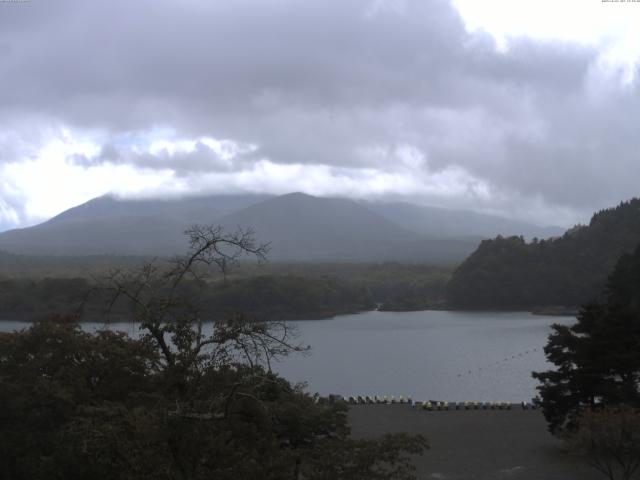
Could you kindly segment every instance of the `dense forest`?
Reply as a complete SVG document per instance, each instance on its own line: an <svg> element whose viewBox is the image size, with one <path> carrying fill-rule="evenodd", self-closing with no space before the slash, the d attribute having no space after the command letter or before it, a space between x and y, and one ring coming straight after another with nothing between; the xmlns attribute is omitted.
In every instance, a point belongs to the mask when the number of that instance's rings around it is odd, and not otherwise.
<svg viewBox="0 0 640 480"><path fill-rule="evenodd" d="M608 275L621 255L633 251L640 242L640 199L632 199L613 208L596 212L587 226L577 226L569 230L561 237L526 242L522 237L497 238L483 241L475 252L455 270L447 287L447 304L454 308L485 309L531 309L555 307L573 308L597 297L603 290Z"/></svg>
<svg viewBox="0 0 640 480"><path fill-rule="evenodd" d="M239 265L226 276L212 272L203 289L198 287L198 303L202 316L207 320L215 320L242 312L256 319L269 320L326 318L339 314L351 313L379 308L383 310L416 310L428 308L441 308L444 302L445 286L452 272L448 268L394 263L368 264L330 263L290 264L270 263L262 266L247 263ZM52 313L74 314L84 302L83 320L101 320L108 300L96 288L109 274L109 257L27 257L0 253L0 319L19 320L34 320ZM129 271L144 259L133 257L112 257L111 261L122 271ZM117 317L126 316L127 309L122 306L114 312Z"/></svg>
<svg viewBox="0 0 640 480"><path fill-rule="evenodd" d="M317 278L265 275L246 279L218 280L199 290L198 306L205 320L219 320L232 315L242 313L257 319L323 318L339 314L373 309L375 305L367 289L336 278ZM83 278L46 278L41 280L18 279L0 280L0 318L18 320L35 320L54 312L72 315L79 311L82 305L83 320L101 320L109 301L98 286ZM125 305L119 305L110 311L111 319L124 319L128 310ZM196 287L188 283L183 288L192 290Z"/></svg>
<svg viewBox="0 0 640 480"><path fill-rule="evenodd" d="M87 256L26 255L9 253L0 249L0 276L4 278L27 278L31 279L50 278L94 278L105 274L115 269L128 269L135 268L142 263L154 257L147 256L85 255Z"/></svg>

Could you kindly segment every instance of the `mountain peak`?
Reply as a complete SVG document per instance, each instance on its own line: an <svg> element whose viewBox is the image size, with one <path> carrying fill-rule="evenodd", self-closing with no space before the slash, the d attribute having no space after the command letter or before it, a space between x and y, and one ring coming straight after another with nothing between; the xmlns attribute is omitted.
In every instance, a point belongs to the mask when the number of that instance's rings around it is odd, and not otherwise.
<svg viewBox="0 0 640 480"><path fill-rule="evenodd" d="M254 228L260 242L271 242L273 260L421 261L448 263L460 261L473 250L480 238L487 238L498 234L523 234L534 233L539 237L545 237L525 224L471 212L442 210L405 203L369 203L348 198L320 197L297 191L279 196L254 195L248 194L146 199L126 199L111 195L101 196L63 212L49 221L31 228L0 233L0 247L15 253L40 254L132 254L171 255L185 251L186 241L182 232L192 224L219 224L232 231L239 227Z"/></svg>

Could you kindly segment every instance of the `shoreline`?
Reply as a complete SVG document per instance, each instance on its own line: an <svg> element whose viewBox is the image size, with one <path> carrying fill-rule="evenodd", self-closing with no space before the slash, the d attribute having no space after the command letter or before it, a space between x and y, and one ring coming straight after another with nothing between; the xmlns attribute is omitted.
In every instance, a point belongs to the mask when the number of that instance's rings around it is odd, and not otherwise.
<svg viewBox="0 0 640 480"><path fill-rule="evenodd" d="M291 315L275 316L268 321L298 322L328 320L332 320L339 316L352 315L375 312L391 313L429 312L433 311L444 312L497 313L528 313L534 316L547 317L547 316L570 317L575 317L578 312L570 309L534 309L530 310L508 309L459 309L433 308L414 310L388 310L375 308L370 310L335 312L331 312L306 315L305 318L295 318ZM0 323L12 322L23 323L34 323L40 320L47 320L43 315L22 317L18 315L13 317L8 317L0 316ZM91 323L129 323L130 320L123 318L114 318L107 322L99 317L78 320L78 324ZM206 320L202 323L212 323L217 320ZM259 317L255 316L252 318L256 319Z"/></svg>

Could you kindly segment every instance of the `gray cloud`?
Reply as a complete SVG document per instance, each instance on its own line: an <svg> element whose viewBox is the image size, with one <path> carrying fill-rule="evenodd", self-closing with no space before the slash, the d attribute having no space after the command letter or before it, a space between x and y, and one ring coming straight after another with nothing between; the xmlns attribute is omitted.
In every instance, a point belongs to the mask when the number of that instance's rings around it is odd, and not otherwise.
<svg viewBox="0 0 640 480"><path fill-rule="evenodd" d="M196 141L193 149L188 151L172 152L165 148L153 153L147 152L137 152L129 148L117 147L109 143L103 145L98 155L92 156L77 154L71 156L70 160L73 164L88 167L109 163L117 165L133 165L143 169L160 170L167 169L172 170L178 177L207 172L233 172L237 167L237 163L223 157L220 153L201 141Z"/></svg>
<svg viewBox="0 0 640 480"><path fill-rule="evenodd" d="M409 145L426 158L417 168L436 174L457 167L490 187L492 195L480 200L473 194L442 198L425 192L426 201L494 209L526 215L526 205L541 205L584 213L638 194L640 137L636 132L640 119L638 83L621 88L597 70L598 52L592 48L522 39L514 41L507 52L497 52L491 38L484 33L469 34L451 4L445 0L390 2L359 0L259 0L159 2L149 0L100 2L33 0L25 4L0 5L0 75L4 83L0 95L0 124L10 125L17 116L83 129L99 129L108 132L107 138L161 126L170 127L186 138L213 137L257 145L255 152L226 161L201 142L191 153L135 153L106 141L98 157L76 156L71 161L87 166L105 162L130 164L149 169L171 169L184 179L201 173L243 171L264 157L275 163L326 165L332 168L371 169L392 173L408 169L395 153ZM3 143L0 147L0 162L12 156Z"/></svg>

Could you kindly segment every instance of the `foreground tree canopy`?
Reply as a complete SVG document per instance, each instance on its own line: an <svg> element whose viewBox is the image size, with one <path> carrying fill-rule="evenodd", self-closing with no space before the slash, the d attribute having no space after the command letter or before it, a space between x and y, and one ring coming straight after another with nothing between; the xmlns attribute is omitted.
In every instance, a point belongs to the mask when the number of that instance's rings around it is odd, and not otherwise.
<svg viewBox="0 0 640 480"><path fill-rule="evenodd" d="M639 408L640 402L640 247L633 253L621 257L609 278L605 302L584 305L579 313L577 323L571 326L554 325L545 350L548 360L556 366L555 370L533 373L534 377L540 380L541 384L538 388L542 399L541 404L550 429L554 433L573 429L578 426L578 419L584 410L621 405Z"/></svg>
<svg viewBox="0 0 640 480"><path fill-rule="evenodd" d="M125 301L131 306L133 319L142 326L139 339L109 331L85 332L71 319L59 317L38 323L23 332L0 335L0 471L3 478L12 479L333 479L414 479L410 456L422 453L427 443L421 436L389 435L375 441L350 438L345 405L312 396L271 372L270 359L301 349L284 323L253 323L240 316L215 323L211 335L204 335L195 292L180 289L183 280L199 278L199 266L215 264L224 269L238 257L248 253L262 257L265 252L246 231L228 235L215 228L195 228L190 231L191 249L187 256L176 258L171 269L157 269L151 263L132 273L113 273L104 285L112 302Z"/></svg>
<svg viewBox="0 0 640 480"><path fill-rule="evenodd" d="M566 436L567 446L576 453L585 455L588 463L611 480L630 480L640 466L640 410L624 405L599 407L595 410L586 409L579 415L577 428Z"/></svg>

